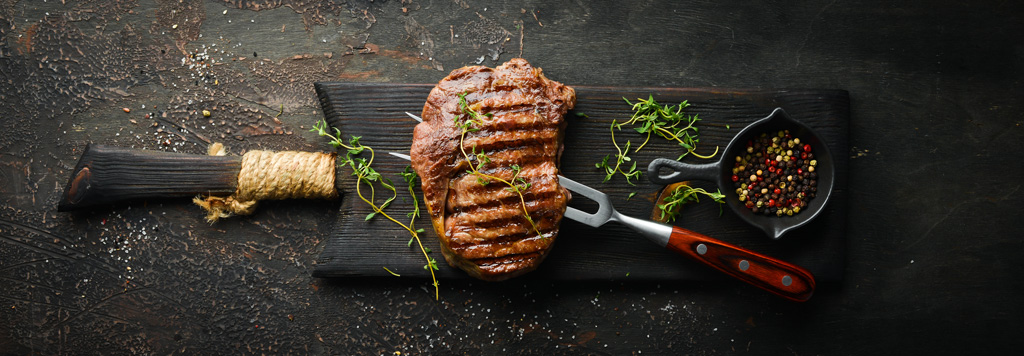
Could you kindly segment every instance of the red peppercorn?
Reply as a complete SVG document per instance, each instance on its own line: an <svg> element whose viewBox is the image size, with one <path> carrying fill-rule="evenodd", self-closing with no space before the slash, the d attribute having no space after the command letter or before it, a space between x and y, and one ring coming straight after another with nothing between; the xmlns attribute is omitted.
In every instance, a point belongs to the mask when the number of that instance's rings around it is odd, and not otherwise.
<svg viewBox="0 0 1024 356"><path fill-rule="evenodd" d="M806 161L807 157L807 153L806 152L802 152L800 155L801 160L802 159L805 159Z"/></svg>
<svg viewBox="0 0 1024 356"><path fill-rule="evenodd" d="M774 207L775 205L776 204L774 199L769 199L768 203L768 207Z"/></svg>
<svg viewBox="0 0 1024 356"><path fill-rule="evenodd" d="M792 161L796 161L797 159L797 157L795 156L791 156L790 159Z"/></svg>
<svg viewBox="0 0 1024 356"><path fill-rule="evenodd" d="M738 182L739 178L738 175L732 175L731 179L732 179L733 182Z"/></svg>
<svg viewBox="0 0 1024 356"><path fill-rule="evenodd" d="M776 169L775 168L774 166L769 166L768 169L769 172L774 173Z"/></svg>
<svg viewBox="0 0 1024 356"><path fill-rule="evenodd" d="M781 194L781 189L777 188L774 189L774 194Z"/></svg>
<svg viewBox="0 0 1024 356"><path fill-rule="evenodd" d="M803 150L806 152L811 152L812 149L810 144L806 144L803 146Z"/></svg>
<svg viewBox="0 0 1024 356"><path fill-rule="evenodd" d="M797 173L798 175L802 175L803 173L803 169L801 168L797 168Z"/></svg>
<svg viewBox="0 0 1024 356"><path fill-rule="evenodd" d="M765 165L772 165L773 161L771 159L767 159L766 157L765 161Z"/></svg>

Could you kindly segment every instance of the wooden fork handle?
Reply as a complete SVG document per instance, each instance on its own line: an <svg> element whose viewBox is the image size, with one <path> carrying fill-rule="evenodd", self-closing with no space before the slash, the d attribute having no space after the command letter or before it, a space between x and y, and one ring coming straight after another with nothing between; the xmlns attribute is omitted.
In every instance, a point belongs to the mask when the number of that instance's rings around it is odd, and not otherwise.
<svg viewBox="0 0 1024 356"><path fill-rule="evenodd" d="M808 300L814 292L815 282L813 275L801 267L730 244L675 226L666 247L676 252L708 265L722 272L767 291L790 300L800 302Z"/></svg>

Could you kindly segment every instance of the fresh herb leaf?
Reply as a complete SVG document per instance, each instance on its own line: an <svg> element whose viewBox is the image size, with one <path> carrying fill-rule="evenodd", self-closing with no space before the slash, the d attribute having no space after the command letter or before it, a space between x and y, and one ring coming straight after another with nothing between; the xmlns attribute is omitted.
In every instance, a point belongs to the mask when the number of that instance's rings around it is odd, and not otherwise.
<svg viewBox="0 0 1024 356"><path fill-rule="evenodd" d="M625 148L621 148L615 140L615 132L617 129L617 123L614 119L610 128L613 144L617 151L616 155L606 155L601 162L595 165L598 168L603 169L606 174L603 182L607 182L617 174L622 174L626 179L628 184L635 185L634 180L638 181L641 175L641 171L636 170L636 163L635 161L629 170L623 170L623 163L633 161L628 155L632 141L626 141ZM614 158L614 166L610 163Z"/></svg>
<svg viewBox="0 0 1024 356"><path fill-rule="evenodd" d="M606 174L604 182L608 181L617 174L622 174L630 185L635 185L634 180L639 180L641 172L636 170L636 162L628 170L622 169L622 163L632 161L628 154L631 148L631 141L626 141L625 148L620 147L615 138L615 132L626 126L630 127L639 134L645 135L644 141L631 152L638 152L647 145L652 135L656 135L677 143L686 150L677 160L691 154L697 157L706 159L714 157L718 151L718 146L711 155L701 155L695 152L698 141L698 129L695 125L700 119L695 115L687 115L682 111L689 106L689 102L684 101L678 105L661 105L650 94L647 99L638 98L636 103L630 102L627 98L622 99L631 107L633 114L628 121L619 122L613 119L611 127L612 141L617 153L613 155L606 155L600 163L595 164L596 168L603 169Z"/></svg>
<svg viewBox="0 0 1024 356"><path fill-rule="evenodd" d="M657 206L660 211L660 218L666 222L671 222L678 218L681 212L682 205L691 202L697 203L701 194L720 204L724 204L725 195L719 191L709 192L702 188L694 188L685 184L679 184Z"/></svg>

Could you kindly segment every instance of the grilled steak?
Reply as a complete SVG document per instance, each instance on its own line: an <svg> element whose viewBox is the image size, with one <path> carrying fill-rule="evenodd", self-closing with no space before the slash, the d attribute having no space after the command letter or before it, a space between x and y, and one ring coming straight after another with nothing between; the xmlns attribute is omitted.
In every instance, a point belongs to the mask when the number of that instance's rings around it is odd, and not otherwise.
<svg viewBox="0 0 1024 356"><path fill-rule="evenodd" d="M565 113L575 105L575 93L572 88L546 78L539 68L534 68L525 60L516 58L493 69L481 66L466 67L454 70L431 91L422 113L423 122L416 126L411 151L412 165L421 178L422 189L434 229L440 237L443 254L448 263L484 280L503 280L534 270L547 255L555 239L570 196L558 181Z"/></svg>

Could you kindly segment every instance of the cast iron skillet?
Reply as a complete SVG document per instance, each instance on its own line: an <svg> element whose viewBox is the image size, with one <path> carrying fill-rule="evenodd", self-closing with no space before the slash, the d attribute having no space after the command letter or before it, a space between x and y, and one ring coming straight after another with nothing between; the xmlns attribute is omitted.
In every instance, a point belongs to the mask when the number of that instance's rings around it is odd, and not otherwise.
<svg viewBox="0 0 1024 356"><path fill-rule="evenodd" d="M787 232L807 223L821 213L831 196L835 178L835 169L832 155L824 141L812 129L800 122L791 118L782 108L776 108L771 114L764 118L752 123L739 132L730 142L718 162L706 164L690 164L668 159L660 158L651 162L648 168L648 177L653 183L665 185L690 179L706 180L716 182L725 197L726 204L745 221L762 230L773 239L778 239ZM802 211L792 216L768 216L761 214L755 214L740 203L734 183L731 179L736 156L745 153L747 142L764 133L771 133L788 129L792 135L811 145L817 164L815 170L818 174L816 195ZM661 169L672 170L668 175L661 175Z"/></svg>

